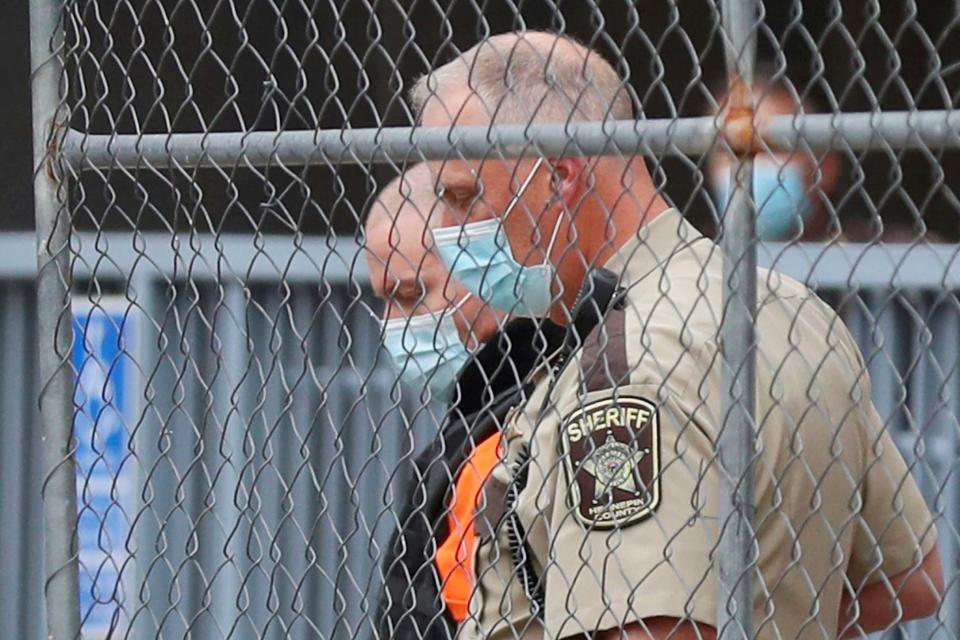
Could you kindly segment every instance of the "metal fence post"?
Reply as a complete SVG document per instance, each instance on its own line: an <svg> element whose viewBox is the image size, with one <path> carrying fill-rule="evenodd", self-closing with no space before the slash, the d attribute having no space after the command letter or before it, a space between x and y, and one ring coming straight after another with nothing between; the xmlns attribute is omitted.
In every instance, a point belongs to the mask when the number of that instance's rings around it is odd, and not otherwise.
<svg viewBox="0 0 960 640"><path fill-rule="evenodd" d="M45 596L48 638L59 640L80 637L78 561L76 537L77 513L76 474L72 442L73 408L73 377L70 361L72 342L72 322L69 285L69 223L60 205L64 187L57 176L53 151L62 133L57 119L60 102L61 64L59 58L64 38L60 27L61 5L60 0L31 0L29 8L31 45L35 221L36 225L38 270L37 283L38 356L40 379L39 409L41 414L45 479L41 490L43 502L46 570Z"/></svg>
<svg viewBox="0 0 960 640"><path fill-rule="evenodd" d="M668 30L652 34L638 19L625 26L624 38L683 38L702 61L685 83L667 47L636 58L621 46L616 65L634 85L652 65L669 112L654 98L649 119L437 128L383 126L397 109L410 112L401 95L410 52L429 68L449 43L456 5L469 5L485 23L487 11L476 3L447 2L442 45L425 38L387 36L382 24L395 9L422 33L429 30L397 3L362 3L353 17L333 6L334 21L325 12L275 0L225 23L203 0L182 2L190 11L118 12L108 20L63 0L30 0L33 48L41 399L46 476L43 488L50 639L78 637L81 619L91 636L87 596L116 587L117 633L131 637L362 637L375 632L376 589L387 551L383 536L397 526L410 495L394 495L418 448L396 443L433 437L440 427L429 407L398 400L396 375L385 368L374 326L361 312L369 292L361 234L333 236L360 225L374 189L418 160L536 156L698 156L716 151L718 134L731 142L731 199L722 215L723 303L719 336L722 376L720 421L715 450L719 479L716 624L721 638L753 639L755 624L774 629L780 620L754 620L754 594L762 591L753 519L757 409L767 386L757 390L756 267L766 250L757 244L752 152L765 144L776 151L838 149L861 170L858 151L881 151L897 173L905 160L890 150L917 149L937 175L930 195L953 197L941 157L930 151L960 146L960 114L946 98L941 110L917 111L912 97L904 111L883 110L885 88L868 81L870 111L844 113L842 96L828 113L781 114L754 130L752 92L757 30L774 35L778 59L804 60L781 47L796 27L818 40L820 28L795 17L785 31L762 14L759 0L719 0L731 96L725 116L675 117L690 96L706 91L713 46L698 47L704 25L714 43L717 24L672 2L660 3L677 18ZM831 289L848 314L862 319L861 342L878 356L867 361L898 391L905 380L924 391L889 395L890 432L918 427L913 467L928 476L943 523L957 522L956 461L935 462L933 431L942 406L947 432L958 416L957 369L924 341L901 339L899 326L932 326L937 313L947 314L939 336L960 336L960 266L956 245L945 246L920 264L916 242L902 247L768 246L781 270L792 254L804 260L790 276ZM75 466L91 479L70 438L81 407L71 389L71 280L89 280L98 287L124 291L132 314L144 314L140 346L119 356L136 366L141 406L127 433L131 448L124 467L139 469L138 499L130 501L128 549L110 546L104 562L123 566L88 589L93 563L77 551L77 511L92 508L86 491L78 504ZM851 52L861 58L859 31L880 26L873 17L829 26L850 38ZM957 64L931 50L932 74L924 81L938 89ZM703 163L688 163L699 193L714 177ZM956 629L946 603L929 628ZM861 180L870 215L882 222L880 207ZM870 269L864 255L876 249L889 269ZM911 207L918 228L936 205ZM819 80L830 93L844 81L841 74ZM830 57L830 49L816 43L810 63ZM845 205L822 193L838 222ZM913 15L903 24L937 39ZM85 178L70 184L57 176L56 167ZM239 27L247 45L237 59L234 33ZM955 568L956 535L943 559ZM365 165L389 161L395 166L382 174ZM903 293L908 286L923 292L922 305ZM324 235L312 236L310 219L321 221ZM577 3L601 16L600 1ZM132 31L134 46L111 46ZM365 188L354 188L350 171L361 173ZM111 510L126 510L126 501L110 497ZM960 598L960 588L949 589L947 604ZM698 21L697 32L686 33L686 20ZM113 485L127 482L115 468ZM815 583L815 604L826 591ZM89 529L80 527L81 552ZM594 36L611 37L599 24ZM111 532L106 517L98 533Z"/></svg>
<svg viewBox="0 0 960 640"><path fill-rule="evenodd" d="M737 158L730 168L731 200L723 216L722 245L724 253L723 312L720 334L721 355L723 360L722 401L723 424L718 436L717 451L721 478L719 496L720 531L716 559L719 588L717 620L719 638L753 638L752 566L754 545L752 520L754 479L751 462L755 451L754 417L756 396L755 353L756 268L755 209L751 193L753 181L753 159L749 152L737 148ZM753 118L752 97L756 17L754 0L723 0L722 14L726 39L726 58L731 87L727 118Z"/></svg>

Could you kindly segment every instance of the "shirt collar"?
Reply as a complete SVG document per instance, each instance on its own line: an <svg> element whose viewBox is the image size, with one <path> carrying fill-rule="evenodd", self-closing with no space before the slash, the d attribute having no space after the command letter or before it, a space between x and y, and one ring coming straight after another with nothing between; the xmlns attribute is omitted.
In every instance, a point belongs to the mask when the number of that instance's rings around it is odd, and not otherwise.
<svg viewBox="0 0 960 640"><path fill-rule="evenodd" d="M706 239L674 208L668 208L647 223L642 225L602 266L618 275L627 284L633 283L658 269L662 269L674 255L686 249L696 242Z"/></svg>
<svg viewBox="0 0 960 640"><path fill-rule="evenodd" d="M563 352L563 340L559 344L553 345L551 349L540 356L537 363L530 372L528 379L535 384L539 384L541 380L545 377L547 373L556 368L560 356Z"/></svg>
<svg viewBox="0 0 960 640"><path fill-rule="evenodd" d="M706 239L674 208L668 208L637 230L602 266L619 276L624 286L632 284L665 265L672 257L695 242ZM562 349L562 343L553 350L543 354L530 373L529 378L535 383L539 383L554 364Z"/></svg>

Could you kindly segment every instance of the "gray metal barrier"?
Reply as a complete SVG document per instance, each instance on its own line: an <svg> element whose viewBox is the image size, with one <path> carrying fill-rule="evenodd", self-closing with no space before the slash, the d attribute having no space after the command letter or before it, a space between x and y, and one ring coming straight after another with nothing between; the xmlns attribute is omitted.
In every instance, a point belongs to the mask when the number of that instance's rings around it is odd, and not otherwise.
<svg viewBox="0 0 960 640"><path fill-rule="evenodd" d="M115 597L124 618L137 631L130 637L204 637L232 632L235 638L371 637L370 616L384 539L395 526L410 452L434 435L439 425L433 413L409 410L378 354L377 326L363 307L367 297L345 274L359 252L352 238L321 239L264 238L258 249L245 237L194 237L175 248L169 237L143 236L135 244L123 234L78 235L75 271L83 298L120 301L137 328L134 396L150 399L132 412L129 427L137 453L156 452L156 459L138 458L130 482L139 517L128 522L135 566L125 568L123 592ZM960 631L960 592L956 574L960 548L960 477L956 474L960 442L960 362L960 246L828 246L760 246L759 261L807 282L839 310L863 350L873 379L874 399L936 513L948 588L937 618L908 626L904 637L953 637ZM42 473L36 409L36 326L32 320L31 235L0 236L0 343L5 351L0 408L5 419L0 461L0 608L0 638L40 638L43 634L40 485ZM247 278L216 286L217 264L227 264Z"/></svg>

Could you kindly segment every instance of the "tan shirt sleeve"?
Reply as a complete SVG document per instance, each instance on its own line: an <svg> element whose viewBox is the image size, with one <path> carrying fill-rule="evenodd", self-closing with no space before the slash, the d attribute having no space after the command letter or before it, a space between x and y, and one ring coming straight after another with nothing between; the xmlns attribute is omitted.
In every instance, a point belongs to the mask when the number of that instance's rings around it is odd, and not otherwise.
<svg viewBox="0 0 960 640"><path fill-rule="evenodd" d="M840 345L847 355L853 375L859 377L858 403L860 408L861 449L863 453L862 478L860 489L861 505L846 573L854 589L893 576L919 564L937 544L937 534L932 515L911 472L873 404L871 383L863 356L846 327L841 323L834 329L842 334Z"/></svg>
<svg viewBox="0 0 960 640"><path fill-rule="evenodd" d="M862 508L853 543L847 574L855 588L890 577L917 566L936 546L937 534L932 515L908 467L872 403L868 399L864 410L863 449L865 455L863 481L861 489Z"/></svg>
<svg viewBox="0 0 960 640"><path fill-rule="evenodd" d="M710 555L717 536L715 516L707 506L715 503L706 495L716 484L711 441L696 422L686 416L691 412L655 385L631 384L585 394L560 408L559 465L563 470L556 485L550 524L552 542L546 567L545 622L547 636L561 638L620 626L652 616L669 616L714 625L716 602L715 580L710 575Z"/></svg>

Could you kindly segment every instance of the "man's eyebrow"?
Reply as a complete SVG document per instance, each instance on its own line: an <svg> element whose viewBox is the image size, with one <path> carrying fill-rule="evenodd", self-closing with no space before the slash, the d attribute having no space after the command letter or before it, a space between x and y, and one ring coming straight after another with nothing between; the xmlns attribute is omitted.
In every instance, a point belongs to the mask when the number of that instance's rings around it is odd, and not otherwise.
<svg viewBox="0 0 960 640"><path fill-rule="evenodd" d="M382 287L381 298L390 298L400 285L396 278L388 273L386 271L381 281Z"/></svg>
<svg viewBox="0 0 960 640"><path fill-rule="evenodd" d="M419 274L409 277L404 277L398 278L394 276L385 276L384 283L383 298L393 298L406 289L416 289L422 285L422 280Z"/></svg>

